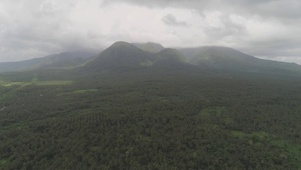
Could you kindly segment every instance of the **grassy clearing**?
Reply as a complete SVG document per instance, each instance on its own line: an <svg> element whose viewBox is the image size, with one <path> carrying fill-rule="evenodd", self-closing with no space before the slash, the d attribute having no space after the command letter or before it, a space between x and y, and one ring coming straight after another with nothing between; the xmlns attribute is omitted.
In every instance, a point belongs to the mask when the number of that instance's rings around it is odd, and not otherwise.
<svg viewBox="0 0 301 170"><path fill-rule="evenodd" d="M72 81L62 80L56 80L54 81L36 81L31 84L41 86L46 86L61 85L68 85L72 84Z"/></svg>
<svg viewBox="0 0 301 170"><path fill-rule="evenodd" d="M8 82L2 81L1 80L0 85L6 87L17 86L21 86L30 85L30 83L26 82Z"/></svg>
<svg viewBox="0 0 301 170"><path fill-rule="evenodd" d="M0 133L3 132L8 131L13 129L16 130L20 130L28 128L29 123L26 121L22 122L12 123L8 123L1 126L0 127Z"/></svg>
<svg viewBox="0 0 301 170"><path fill-rule="evenodd" d="M72 81L65 80L61 80L45 81L38 81L34 80L36 81L26 82L14 82L4 81L0 81L0 86L8 87L17 86L25 86L30 85L45 86L62 85L68 85L72 84Z"/></svg>
<svg viewBox="0 0 301 170"><path fill-rule="evenodd" d="M298 166L298 169L301 169L301 145L295 144L292 143L286 140L284 140L274 139L272 136L265 132L261 131L254 132L250 133L245 133L241 131L231 131L231 134L236 137L240 139L252 138L255 137L262 140L266 140L267 142L271 142L273 145L284 149L289 152L292 157L292 159L291 161Z"/></svg>
<svg viewBox="0 0 301 170"><path fill-rule="evenodd" d="M248 137L256 137L260 139L265 139L270 138L270 135L267 133L262 131L258 131L250 133L246 133L241 131L231 131L231 133L232 135L241 139Z"/></svg>
<svg viewBox="0 0 301 170"><path fill-rule="evenodd" d="M94 93L98 91L98 89L78 89L80 90L76 90L69 92L67 92L59 94L57 95L60 96L70 94L81 94L90 93Z"/></svg>
<svg viewBox="0 0 301 170"><path fill-rule="evenodd" d="M217 116L221 116L222 114L226 109L225 107L210 107L212 108L207 108L200 111L199 115L202 116L208 116L213 114Z"/></svg>
<svg viewBox="0 0 301 170"><path fill-rule="evenodd" d="M8 129L16 129L20 130L25 128L28 127L28 122L21 122L17 123L13 123L9 125L4 127L3 129L7 130Z"/></svg>
<svg viewBox="0 0 301 170"><path fill-rule="evenodd" d="M0 101L3 100L4 100L9 97L13 97L15 93L16 90L22 88L26 86L32 85L37 86L62 86L71 85L72 83L72 81L65 80L61 80L45 81L41 81L33 80L29 82L17 82L5 81L0 79L0 86L4 87L11 90L1 94L0 97Z"/></svg>
<svg viewBox="0 0 301 170"><path fill-rule="evenodd" d="M276 140L272 141L273 144L280 147L285 148L290 152L295 154L299 154L301 156L301 145L292 144L285 140ZM299 158L301 159L301 157Z"/></svg>
<svg viewBox="0 0 301 170"><path fill-rule="evenodd" d="M3 159L1 160L0 161L0 168L4 166L8 163L8 160L7 159Z"/></svg>
<svg viewBox="0 0 301 170"><path fill-rule="evenodd" d="M293 154L293 159L291 161L295 163L298 167L298 169L301 169L301 145L295 144L292 143L286 140L273 140L272 143L273 144L276 146L283 148L288 151L292 156Z"/></svg>
<svg viewBox="0 0 301 170"><path fill-rule="evenodd" d="M97 89L83 89L79 90L76 90L70 93L77 94L82 94L87 93L96 92L99 90Z"/></svg>

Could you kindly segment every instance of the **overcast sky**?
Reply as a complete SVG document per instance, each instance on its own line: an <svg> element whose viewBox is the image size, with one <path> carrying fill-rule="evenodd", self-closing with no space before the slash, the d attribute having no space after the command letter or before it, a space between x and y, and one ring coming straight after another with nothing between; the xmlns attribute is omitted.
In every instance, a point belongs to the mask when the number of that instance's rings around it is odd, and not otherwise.
<svg viewBox="0 0 301 170"><path fill-rule="evenodd" d="M23 60L66 51L85 50L91 50L100 51L116 41L141 42L157 42L166 47L193 47L209 45L228 46L258 57L298 63L301 64L301 1L296 0L172 0L0 0L0 62Z"/></svg>

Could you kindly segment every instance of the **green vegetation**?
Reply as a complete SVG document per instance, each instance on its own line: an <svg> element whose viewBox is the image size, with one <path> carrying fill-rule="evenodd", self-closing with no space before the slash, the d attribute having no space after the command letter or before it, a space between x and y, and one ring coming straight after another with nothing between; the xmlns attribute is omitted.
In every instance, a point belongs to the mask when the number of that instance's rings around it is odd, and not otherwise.
<svg viewBox="0 0 301 170"><path fill-rule="evenodd" d="M231 131L232 134L236 137L241 138L239 139L248 138L246 137L250 138L255 137L261 139L269 138L270 136L265 132L261 132L263 131L256 132L256 131L249 134L247 133L245 133L241 131Z"/></svg>
<svg viewBox="0 0 301 170"><path fill-rule="evenodd" d="M0 169L6 170L19 169L301 169L301 127L300 123L301 119L300 109L301 103L301 77L278 76L266 74L228 72L224 73L186 69L174 71L167 71L161 66L159 70L150 68L125 72L121 71L103 72L88 74L81 70L76 73L61 73L57 71L35 74L31 72L16 74L1 75L0 95Z"/></svg>
<svg viewBox="0 0 301 170"><path fill-rule="evenodd" d="M246 133L241 131L231 131L232 135L233 135L238 138L244 140L249 139L249 143L257 145L256 144L260 147L261 146L260 142L268 142L275 146L283 149L286 150L290 156L292 157L288 160L295 164L297 165L298 169L301 169L301 144L295 144L293 143L289 140L280 139L272 136L266 133L261 131L257 132ZM288 159L288 155L281 155L283 159ZM258 142L254 144L254 140Z"/></svg>
<svg viewBox="0 0 301 170"><path fill-rule="evenodd" d="M62 80L46 81L40 81L34 80L30 82L14 82L4 81L0 81L0 86L8 87L15 86L26 86L30 85L45 86L63 85L68 85L72 83L72 81Z"/></svg>
<svg viewBox="0 0 301 170"><path fill-rule="evenodd" d="M301 169L301 144L295 144L289 141L285 140L273 140L272 143L273 144L278 147L282 148L289 152L292 157L290 161L297 165L298 169Z"/></svg>
<svg viewBox="0 0 301 170"><path fill-rule="evenodd" d="M66 92L58 95L74 94L80 94L89 93L93 93L98 91L98 89L81 89L79 90L75 90L70 92Z"/></svg>
<svg viewBox="0 0 301 170"><path fill-rule="evenodd" d="M221 116L225 109L224 107L213 107L211 108L206 108L200 111L202 112L198 113L201 115L199 116L207 116L214 115L218 117Z"/></svg>
<svg viewBox="0 0 301 170"><path fill-rule="evenodd" d="M74 54L61 54L27 62L14 63L6 68L31 69L37 64L45 68L29 71L5 73L0 75L0 170L26 169L261 169L301 169L301 85L300 66L275 62L264 61L228 48L218 47L208 47L176 50L172 49L160 49L164 47L154 44L142 45L138 48L126 42L117 42L92 60L82 58L74 59ZM162 51L158 53L146 52L140 49L151 51ZM188 64L184 58L188 61L195 65Z"/></svg>
<svg viewBox="0 0 301 170"><path fill-rule="evenodd" d="M1 167L5 166L8 162L8 160L4 159L2 160L0 160L0 167Z"/></svg>

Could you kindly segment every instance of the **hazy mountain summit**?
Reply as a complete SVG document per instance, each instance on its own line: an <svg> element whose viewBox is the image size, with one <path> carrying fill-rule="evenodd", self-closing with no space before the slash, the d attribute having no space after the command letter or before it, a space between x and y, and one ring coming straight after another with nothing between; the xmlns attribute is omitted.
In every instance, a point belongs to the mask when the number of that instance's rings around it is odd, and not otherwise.
<svg viewBox="0 0 301 170"><path fill-rule="evenodd" d="M157 53L164 49L164 47L160 44L152 42L148 42L146 43L132 43L132 44L141 49L147 52L156 53Z"/></svg>
<svg viewBox="0 0 301 170"><path fill-rule="evenodd" d="M234 49L226 47L214 46L203 46L205 47L189 48L183 48L179 49L183 56L187 57L187 59L191 64L196 65L205 65L215 69L226 70L238 71L249 72L271 72L277 73L275 72L281 73L289 71L296 71L301 72L301 66L295 64L275 61L269 60L260 59L250 55L246 54Z"/></svg>
<svg viewBox="0 0 301 170"><path fill-rule="evenodd" d="M132 68L158 67L159 66L162 68L177 67L181 65L186 64L185 58L178 50L169 48L163 48L160 52L154 53L143 50L135 45L127 42L120 41L113 44L102 52L96 58L85 65L85 70L120 70ZM154 45L154 43L146 43L146 47L148 44ZM162 46L159 45L161 50Z"/></svg>
<svg viewBox="0 0 301 170"><path fill-rule="evenodd" d="M131 43L120 41L115 43L97 55L95 55L91 52L70 52L57 54L35 59L17 62L0 63L0 72L29 70L45 68L50 69L69 69L77 68L91 72L106 70L120 70L125 71L131 68L138 68L142 69L147 68L162 69L166 68L170 70L174 70L179 68L183 69L194 68L201 70L211 69L225 71L245 72L272 73L289 74L298 72L301 73L301 66L296 64L287 63L260 59L231 48L215 46L208 46L193 48L181 48L177 49L169 48L165 48L161 45L156 43Z"/></svg>
<svg viewBox="0 0 301 170"><path fill-rule="evenodd" d="M86 64L85 68L86 67L89 69L94 69L98 70L107 69L114 69L122 67L132 67L142 65L140 64L148 61L153 59L150 53L144 51L132 44L126 42L120 41L113 44L102 52L93 60Z"/></svg>

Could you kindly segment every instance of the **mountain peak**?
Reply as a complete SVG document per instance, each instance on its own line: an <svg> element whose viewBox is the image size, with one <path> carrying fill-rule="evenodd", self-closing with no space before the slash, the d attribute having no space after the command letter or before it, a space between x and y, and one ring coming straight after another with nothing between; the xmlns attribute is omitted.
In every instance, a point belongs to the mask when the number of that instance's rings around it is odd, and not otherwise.
<svg viewBox="0 0 301 170"><path fill-rule="evenodd" d="M119 42L116 42L106 49L101 53L95 59L90 61L86 66L87 67L93 68L97 70L108 69L124 68L127 67L127 68L134 67L138 67L143 63L148 61L152 59L151 58L150 54L138 48L132 44L127 42L121 41L117 41Z"/></svg>
<svg viewBox="0 0 301 170"><path fill-rule="evenodd" d="M152 53L157 53L164 49L164 47L160 44L152 42L148 42L144 43L134 43L132 44L144 51Z"/></svg>
<svg viewBox="0 0 301 170"><path fill-rule="evenodd" d="M165 48L159 52L159 54L163 54L174 55L182 55L177 49L169 48Z"/></svg>
<svg viewBox="0 0 301 170"><path fill-rule="evenodd" d="M134 46L130 43L123 41L119 41L114 43L108 48L115 47L132 47Z"/></svg>
<svg viewBox="0 0 301 170"><path fill-rule="evenodd" d="M159 46L159 47L164 48L161 44L153 42L147 42L144 44L148 45Z"/></svg>

